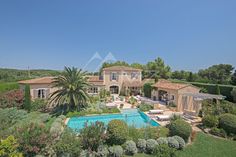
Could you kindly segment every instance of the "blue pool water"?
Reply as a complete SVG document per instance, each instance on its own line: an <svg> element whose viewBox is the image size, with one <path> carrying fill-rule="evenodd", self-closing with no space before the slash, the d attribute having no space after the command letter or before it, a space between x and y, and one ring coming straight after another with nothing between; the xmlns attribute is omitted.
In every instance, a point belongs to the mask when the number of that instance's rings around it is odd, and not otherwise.
<svg viewBox="0 0 236 157"><path fill-rule="evenodd" d="M69 122L67 123L68 127L69 127L75 130L79 130L83 128L86 122L89 124L94 123L97 121L100 121L103 122L106 126L111 120L116 119L122 120L124 121L130 126L135 126L136 128L140 128L148 126L159 126L159 124L153 120L151 119L142 112L141 112L136 109L126 109L121 111L121 114L110 114L104 115L88 116L76 117L70 118Z"/></svg>

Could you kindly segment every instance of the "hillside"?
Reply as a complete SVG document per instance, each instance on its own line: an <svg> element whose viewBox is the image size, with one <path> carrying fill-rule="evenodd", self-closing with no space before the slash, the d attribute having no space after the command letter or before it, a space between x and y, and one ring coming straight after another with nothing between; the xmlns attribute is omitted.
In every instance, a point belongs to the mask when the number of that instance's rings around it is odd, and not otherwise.
<svg viewBox="0 0 236 157"><path fill-rule="evenodd" d="M33 78L47 76L54 76L59 74L60 72L61 71L51 70L45 70L41 69L27 70L11 69L6 69L0 68L0 82L15 82L20 80Z"/></svg>

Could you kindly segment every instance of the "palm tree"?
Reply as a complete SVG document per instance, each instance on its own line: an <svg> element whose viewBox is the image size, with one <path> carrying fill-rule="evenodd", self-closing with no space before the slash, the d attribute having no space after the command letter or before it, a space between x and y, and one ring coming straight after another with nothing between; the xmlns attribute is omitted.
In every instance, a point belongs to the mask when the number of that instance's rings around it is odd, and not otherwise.
<svg viewBox="0 0 236 157"><path fill-rule="evenodd" d="M84 72L80 69L79 71L76 67L68 68L70 67L65 67L65 69L60 76L56 77L53 82L53 87L58 88L58 90L57 90L50 95L50 101L58 103L59 105L66 104L67 106L67 112L68 110L69 109L74 109L77 107L78 111L79 110L90 100L89 96L86 91L86 90L89 86L86 76L86 72Z"/></svg>

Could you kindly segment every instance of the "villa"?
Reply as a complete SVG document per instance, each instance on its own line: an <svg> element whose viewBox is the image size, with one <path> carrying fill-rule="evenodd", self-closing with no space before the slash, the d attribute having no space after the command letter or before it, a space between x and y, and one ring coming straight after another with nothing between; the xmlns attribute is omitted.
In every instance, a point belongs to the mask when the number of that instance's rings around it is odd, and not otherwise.
<svg viewBox="0 0 236 157"><path fill-rule="evenodd" d="M209 94L199 93L200 89L190 84L176 83L171 82L167 80L160 79L159 81L152 85L153 89L151 95L151 101L153 101L153 104L161 104L172 105L176 106L176 111L190 114L196 116L199 112L201 108L202 101L206 99L214 99L218 100L220 99L224 99L224 97L220 95L213 95ZM88 81L91 86L87 90L88 94L93 95L97 95L103 89L110 91L111 95L116 95L114 96L131 94L134 95L140 95L142 87L146 80L142 80L142 70L130 67L120 66L111 66L113 67L104 68L102 71L101 76L88 76ZM47 99L50 94L57 90L56 88L53 88L53 81L54 77L44 77L28 80L19 81L20 87L23 90L26 83L30 85L30 92L32 100L39 98L40 99Z"/></svg>
<svg viewBox="0 0 236 157"><path fill-rule="evenodd" d="M114 95L118 95L122 92L126 93L129 92L135 95L140 94L143 83L142 82L142 77L141 70L139 69L129 67L121 66L112 66L114 67L103 68L101 76L88 76L88 81L91 86L88 90L89 95L97 95L100 91L101 89L105 89ZM42 99L47 99L51 93L58 89L53 88L53 81L54 77L41 77L43 78L39 78L28 80L19 81L20 87L22 89L24 89L25 84L29 84L30 86L30 90L32 100L33 99L41 98Z"/></svg>

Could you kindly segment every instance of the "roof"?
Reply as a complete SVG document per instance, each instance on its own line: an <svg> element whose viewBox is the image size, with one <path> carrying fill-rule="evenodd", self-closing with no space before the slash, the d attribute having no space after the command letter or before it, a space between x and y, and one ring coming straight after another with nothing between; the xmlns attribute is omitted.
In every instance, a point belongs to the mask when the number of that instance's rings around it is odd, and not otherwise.
<svg viewBox="0 0 236 157"><path fill-rule="evenodd" d="M212 99L216 99L220 100L225 99L225 96L221 95L217 95L205 93L180 93L185 96L190 96L194 97L194 98L199 100Z"/></svg>
<svg viewBox="0 0 236 157"><path fill-rule="evenodd" d="M173 83L167 80L159 80L156 84L152 85L154 87L159 88L170 89L177 90L187 87L192 85L190 84L177 83Z"/></svg>
<svg viewBox="0 0 236 157"><path fill-rule="evenodd" d="M103 71L114 71L112 70L117 71L143 71L141 69L133 68L134 67L122 66L110 66L112 67L103 68Z"/></svg>
<svg viewBox="0 0 236 157"><path fill-rule="evenodd" d="M27 80L18 81L19 84L50 84L54 81L52 80L56 77L40 77L42 78L38 78Z"/></svg>
<svg viewBox="0 0 236 157"><path fill-rule="evenodd" d="M88 82L93 85L95 85L102 86L103 84L103 79L102 79L98 76L87 76L88 78Z"/></svg>

